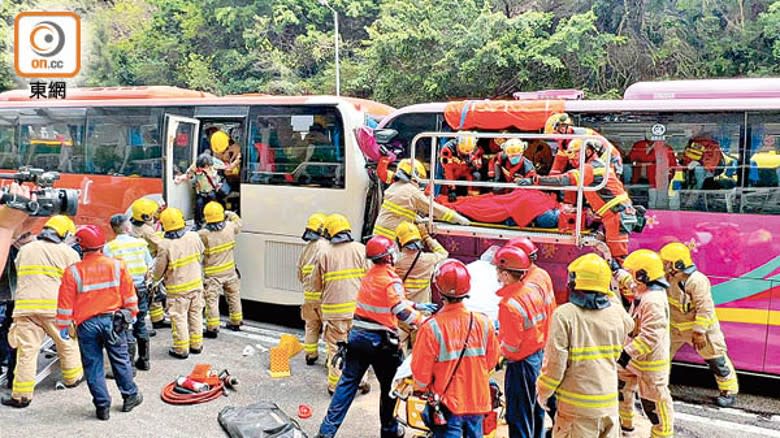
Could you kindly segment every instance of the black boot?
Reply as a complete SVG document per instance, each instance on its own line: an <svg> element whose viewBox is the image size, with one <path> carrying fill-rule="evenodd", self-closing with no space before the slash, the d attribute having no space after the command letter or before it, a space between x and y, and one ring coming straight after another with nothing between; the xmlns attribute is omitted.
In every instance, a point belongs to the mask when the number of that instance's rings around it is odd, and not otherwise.
<svg viewBox="0 0 780 438"><path fill-rule="evenodd" d="M726 392L722 392L715 400L716 404L720 407L727 408L732 407L735 403L736 400L734 395L730 395Z"/></svg>
<svg viewBox="0 0 780 438"><path fill-rule="evenodd" d="M11 397L3 398L0 401L1 405L9 406L15 408L25 408L29 406L32 400L23 397L20 401Z"/></svg>
<svg viewBox="0 0 780 438"><path fill-rule="evenodd" d="M150 345L149 340L142 339L138 339L137 343L138 353L138 359L134 362L137 369L144 371L150 370Z"/></svg>
<svg viewBox="0 0 780 438"><path fill-rule="evenodd" d="M110 416L110 407L97 407L96 410L96 417L100 420L105 421L109 420Z"/></svg>
<svg viewBox="0 0 780 438"><path fill-rule="evenodd" d="M136 395L125 398L123 403L122 412L128 412L132 411L135 407L139 406L143 401L142 395L139 391Z"/></svg>
<svg viewBox="0 0 780 438"><path fill-rule="evenodd" d="M171 328L171 322L168 320L163 319L163 320L155 322L152 323L153 328L156 329L162 329Z"/></svg>

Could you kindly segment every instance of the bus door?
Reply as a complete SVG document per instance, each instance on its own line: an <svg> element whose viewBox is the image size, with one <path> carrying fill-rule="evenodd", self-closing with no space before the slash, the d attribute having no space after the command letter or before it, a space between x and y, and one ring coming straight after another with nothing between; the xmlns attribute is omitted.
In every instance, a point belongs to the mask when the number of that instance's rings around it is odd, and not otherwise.
<svg viewBox="0 0 780 438"><path fill-rule="evenodd" d="M191 182L186 181L176 185L174 180L177 176L185 173L190 166L194 164L197 157L200 121L196 119L174 115L166 114L165 119L165 178L164 183L166 204L180 209L183 213L186 221L194 218L194 188Z"/></svg>

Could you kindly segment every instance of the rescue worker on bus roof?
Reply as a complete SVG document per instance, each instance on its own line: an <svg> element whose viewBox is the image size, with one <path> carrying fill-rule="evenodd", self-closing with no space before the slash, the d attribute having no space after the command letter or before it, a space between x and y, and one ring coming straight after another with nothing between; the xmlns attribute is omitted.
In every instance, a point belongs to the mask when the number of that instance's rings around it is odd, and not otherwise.
<svg viewBox="0 0 780 438"><path fill-rule="evenodd" d="M219 312L219 296L224 292L225 298L228 304L229 320L226 327L233 331L239 331L243 321L243 317L240 293L240 282L234 256L237 235L241 232L242 222L240 218L235 212L225 211L221 204L213 201L205 205L204 212L206 226L197 232L204 246L203 272L205 279L206 325L205 338L217 338L220 323Z"/></svg>
<svg viewBox="0 0 780 438"><path fill-rule="evenodd" d="M499 347L492 322L485 315L468 311L463 302L471 288L470 275L465 265L457 260L449 259L440 263L435 270L432 279L433 285L443 297L444 307L419 327L412 354L411 369L416 391L428 394L429 401L423 412L423 419L435 438L458 436L474 438L483 436L483 417L492 410L489 375L498 363Z"/></svg>
<svg viewBox="0 0 780 438"><path fill-rule="evenodd" d="M168 206L159 216L165 233L164 240L158 249L154 263L153 276L154 281L163 280L168 295L167 304L171 318L173 346L168 352L170 356L180 359L186 359L190 353L199 355L202 351L203 339L203 274L201 266L205 248L198 234L186 230L182 211Z"/></svg>
<svg viewBox="0 0 780 438"><path fill-rule="evenodd" d="M329 242L324 228L327 216L322 213L313 213L308 219L302 238L306 243L298 259L297 268L298 281L303 285L304 302L301 308L301 318L305 323L305 330L303 346L305 354L306 365L314 365L318 358L318 343L322 328L322 319L321 302L322 294L320 290L314 290L312 283L312 276L315 263L321 252L327 248Z"/></svg>
<svg viewBox="0 0 780 438"><path fill-rule="evenodd" d="M573 126L572 118L567 113L557 113L550 116L545 124L544 133L549 134L584 135L598 136L600 134L593 129ZM571 168L578 169L578 163L572 163L568 153L569 145L573 140L565 139L555 141L558 145L557 151L549 175L555 175L560 174ZM617 174L618 180L622 180L623 168L623 162L621 154L617 147L608 142L604 147L599 143L597 151L599 157L604 161L606 160L606 154L608 150L610 154L609 163L613 171Z"/></svg>
<svg viewBox="0 0 780 438"><path fill-rule="evenodd" d="M514 246L506 245L494 253L492 264L496 267L498 280L502 287L495 293L501 298L498 309L498 336L502 355L507 361L505 381L506 407L506 415L510 438L528 437L533 438L544 436L545 408L537 403L535 384L542 365L543 351L554 304L554 296L534 283L525 281L531 267L531 261L525 251Z"/></svg>
<svg viewBox="0 0 780 438"><path fill-rule="evenodd" d="M541 372L536 384L539 405L545 406L551 396L556 395L558 404L552 436L557 438L576 437L605 437L615 438L620 435L618 409L617 360L622 350L625 338L634 327L634 323L622 307L612 304L610 298L611 271L607 262L596 254L590 253L576 259L568 266L570 301L558 307L553 314Z"/></svg>
<svg viewBox="0 0 780 438"><path fill-rule="evenodd" d="M160 206L154 201L147 198L139 198L131 204L131 217L132 231L135 236L143 239L147 242L149 251L152 257L155 257L159 246L163 241L163 237L162 232L155 231L156 221L156 215ZM149 308L149 316L152 323L153 329L162 329L171 327L170 321L165 318L164 303L164 293L149 292L153 294L151 304ZM154 330L149 334L154 337Z"/></svg>
<svg viewBox="0 0 780 438"><path fill-rule="evenodd" d="M444 177L448 180L458 180L477 181L481 180L481 174L483 151L477 147L478 138L471 133L461 130L456 138L450 140L446 143L442 147L439 153L439 160L444 170ZM457 196L456 192L457 186L446 186L449 201L454 202ZM477 187L468 187L466 192L470 195L478 195L479 191Z"/></svg>
<svg viewBox="0 0 780 438"><path fill-rule="evenodd" d="M339 342L346 342L356 307L355 301L363 278L368 267L365 258L365 245L354 241L351 235L351 226L347 218L340 214L331 214L326 218L325 227L330 237L330 245L323 249L314 263L311 280L312 290L321 291L321 305L323 325L323 336L327 346L328 392L332 395L341 375L341 370L333 365L333 359L339 350ZM361 383L361 390L365 393L370 390L370 385L366 381Z"/></svg>
<svg viewBox="0 0 780 438"><path fill-rule="evenodd" d="M418 214L427 215L432 201L434 218L461 225L469 225L471 221L454 211L431 200L419 189L418 179L426 178L427 173L422 163L415 159L403 159L399 163L394 176L394 182L384 191L384 199L373 229L373 234L395 239L395 230L400 223L404 221L417 222Z"/></svg>
<svg viewBox="0 0 780 438"><path fill-rule="evenodd" d="M641 249L630 253L624 263L624 268L631 273L635 290L633 303L629 312L635 323L633 331L629 333L618 361L620 367L618 371L620 398L619 412L621 428L624 432L631 432L635 429L633 421L635 395L638 389L642 407L651 424L651 438L674 436L673 421L674 411L672 398L669 389L670 357L669 310L666 295L667 282L664 276L663 264L658 254L651 250Z"/></svg>
<svg viewBox="0 0 780 438"><path fill-rule="evenodd" d="M692 259L690 249L682 243L674 242L666 245L660 250L660 256L663 261L667 279L670 284L668 291L668 298L671 314L671 348L670 357L673 358L679 349L685 344L691 345L708 365L715 378L720 393L715 402L722 407L734 406L735 396L739 390L736 372L728 355L726 341L719 324L713 300L710 280L698 270Z"/></svg>
<svg viewBox="0 0 780 438"><path fill-rule="evenodd" d="M36 240L20 248L15 261L17 270L17 287L13 315L13 321L9 331L8 339L9 345L17 350L16 365L11 397L2 399L2 404L17 408L24 408L30 405L36 383L37 361L39 352L46 335L54 340L59 358L65 387L74 387L83 381L83 370L78 345L75 341L59 338L55 318L57 311L57 296L64 271L71 265L80 260L78 254L64 241L77 230L73 222L68 216L59 215L49 218Z"/></svg>
<svg viewBox="0 0 780 438"><path fill-rule="evenodd" d="M93 224L78 228L77 235L84 253L84 260L72 265L65 271L59 291L57 307L57 325L61 339L67 340L71 338L74 325L85 368L86 377L98 419L109 420L111 398L105 383L103 350L106 350L118 388L123 398L122 412L129 412L142 403L143 397L133 379L132 359L128 352L128 329L138 315L138 298L135 292L131 275L126 265L123 261L104 256L101 251L107 243L103 230Z"/></svg>
<svg viewBox="0 0 780 438"><path fill-rule="evenodd" d="M401 277L405 292L405 298L415 303L423 304L432 303L431 286L431 275L437 263L447 258L449 254L446 250L436 239L429 235L426 227L422 224L416 225L404 220L396 229L396 241L401 249L400 257L395 266L396 273ZM401 321L399 334L402 348L405 350L413 344L415 331Z"/></svg>
<svg viewBox="0 0 780 438"><path fill-rule="evenodd" d="M524 156L528 143L522 140L516 138L512 138L503 143L501 147L503 149L496 156L489 167L488 173L488 177L497 182L513 182L519 178L531 178L537 174L534 165L529 159Z"/></svg>
<svg viewBox="0 0 780 438"><path fill-rule="evenodd" d="M116 238L105 245L103 249L103 255L121 260L124 262L133 279L134 291L138 298L138 314L132 328L132 336L128 336L128 349L130 361L140 370L150 370L150 340L146 325L146 314L149 308L149 303L151 299L148 284L151 279L151 269L153 260L148 249L147 241L131 236L132 227L127 216L120 214L112 216L110 222ZM139 358L135 360L136 350Z"/></svg>
<svg viewBox="0 0 780 438"><path fill-rule="evenodd" d="M398 261L399 249L393 241L383 236L375 236L368 241L365 248L365 255L373 265L362 280L357 297L357 305L346 349L343 372L317 436L323 438L331 438L335 436L345 417L369 366L373 368L381 387L380 406L381 438L404 437L404 430L394 417L395 402L390 396L393 378L402 361L403 355L400 348L398 333L398 324L401 320L412 327L419 325L424 317L416 310L422 306L406 300L401 280L392 267Z"/></svg>
<svg viewBox="0 0 780 438"><path fill-rule="evenodd" d="M638 223L637 212L630 199L614 172L608 172L606 185L599 191L586 191L582 194L589 205L601 219L605 232L606 243L610 250L613 259L619 263L628 253L628 246L629 234ZM553 176L538 176L532 179L521 179L517 184L524 185L539 184L549 186L576 186L581 176L584 186L597 186L603 181L606 166L597 156L597 146L595 141L576 139L569 143L567 152L572 169L561 175ZM584 175L580 175L579 162L580 150L584 146L586 150L585 154Z"/></svg>

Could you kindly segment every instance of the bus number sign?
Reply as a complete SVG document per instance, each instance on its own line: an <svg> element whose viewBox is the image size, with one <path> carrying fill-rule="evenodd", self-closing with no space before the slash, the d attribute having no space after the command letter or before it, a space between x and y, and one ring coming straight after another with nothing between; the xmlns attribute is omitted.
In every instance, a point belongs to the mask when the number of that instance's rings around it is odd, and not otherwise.
<svg viewBox="0 0 780 438"><path fill-rule="evenodd" d="M666 130L665 126L661 124L656 124L651 127L651 133L652 135L651 140L656 141L663 141L665 140L665 136Z"/></svg>

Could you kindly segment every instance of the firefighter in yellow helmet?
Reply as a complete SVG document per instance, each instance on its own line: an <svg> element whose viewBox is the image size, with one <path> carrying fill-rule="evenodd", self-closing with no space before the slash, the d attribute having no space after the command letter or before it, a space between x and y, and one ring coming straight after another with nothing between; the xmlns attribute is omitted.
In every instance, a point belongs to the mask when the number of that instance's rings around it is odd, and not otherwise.
<svg viewBox="0 0 780 438"><path fill-rule="evenodd" d="M635 395L638 390L643 409L652 426L651 437L655 438L672 436L674 432L673 425L674 410L672 398L669 389L670 356L669 311L666 295L668 283L665 279L663 265L660 257L656 252L646 249L640 249L628 255L622 267L633 276L634 300L628 312L635 322L635 328L629 335L618 360L620 367L618 372L620 395L620 406L619 410L621 429L626 432L634 431L634 405Z"/></svg>
<svg viewBox="0 0 780 438"><path fill-rule="evenodd" d="M483 150L477 147L478 138L470 132L459 132L457 137L444 144L439 153L439 161L444 171L444 178L450 180L457 180L478 181L482 179L481 170L483 166ZM451 203L456 200L456 186L449 186L445 188ZM466 192L470 195L478 195L479 191L477 187L468 187Z"/></svg>
<svg viewBox="0 0 780 438"><path fill-rule="evenodd" d="M590 253L577 258L569 266L569 302L558 307L553 313L541 373L536 384L538 402L544 407L554 394L558 403L553 433L553 437L619 437L617 362L626 337L635 324L621 306L613 304L609 297L610 293L611 271L607 262L596 254Z"/></svg>
<svg viewBox="0 0 780 438"><path fill-rule="evenodd" d="M197 232L205 248L204 253L203 268L205 287L206 315L206 330L203 335L208 338L216 338L220 324L219 309L219 296L224 292L229 311L229 321L226 328L235 331L239 331L243 321L243 317L240 293L240 281L236 268L234 253L236 242L236 236L241 232L242 222L239 216L231 211L225 211L221 204L213 201L205 206L204 211L205 227Z"/></svg>
<svg viewBox="0 0 780 438"><path fill-rule="evenodd" d="M429 199L420 189L417 180L426 178L427 172L419 160L405 159L400 161L397 170L394 175L394 182L384 191L384 199L373 229L373 234L395 239L395 229L403 221L416 222L419 214L425 216L429 213L430 203L433 202L434 218L441 220L462 225L469 225L470 221L453 210L445 207Z"/></svg>
<svg viewBox="0 0 780 438"><path fill-rule="evenodd" d="M55 321L57 316L57 298L62 277L66 268L80 261L79 254L64 241L75 233L75 226L72 220L66 216L58 215L50 218L36 240L20 248L15 262L17 270L17 285L13 315L13 321L8 334L9 345L17 351L15 375L13 380L11 398L2 398L2 404L17 408L25 408L30 404L36 383L37 363L38 353L47 334L56 343L64 384L69 387L77 386L83 379L83 372L78 344L73 340L65 340L61 338Z"/></svg>
<svg viewBox="0 0 780 438"><path fill-rule="evenodd" d="M593 129L573 126L573 122L570 116L565 113L557 113L550 116L545 125L544 134L593 135L599 135L599 133ZM557 150L552 167L550 171L550 175L554 175L563 173L568 169L575 168L571 163L567 154L569 144L572 140L564 139L556 140L557 146ZM604 160L606 157L606 152L610 150L609 164L619 180L622 179L623 169L623 163L620 151L608 141L606 145L597 149L598 156Z"/></svg>
<svg viewBox="0 0 780 438"><path fill-rule="evenodd" d="M213 133L210 138L210 146L214 156L225 164L224 173L226 179L230 185L234 190L238 188L238 184L240 184L241 154L241 148L233 139L230 135L220 130Z"/></svg>
<svg viewBox="0 0 780 438"><path fill-rule="evenodd" d="M186 359L190 353L199 355L202 351L203 337L203 271L201 265L205 248L197 233L186 230L182 212L176 208L168 207L159 215L164 232L164 239L158 248L154 264L153 277L155 281L163 280L167 293L167 307L170 314L172 327L173 348L168 353L175 358Z"/></svg>
<svg viewBox="0 0 780 438"><path fill-rule="evenodd" d="M157 213L160 207L157 202L147 198L139 198L131 204L131 223L134 236L143 239L147 242L150 253L152 257L156 256L157 250L159 246L163 241L163 233L156 230L157 226ZM152 301L149 307L149 316L154 329L170 328L170 321L165 319L164 302L164 294L159 291L149 291L152 295ZM155 334L150 333L151 337Z"/></svg>
<svg viewBox="0 0 780 438"><path fill-rule="evenodd" d="M728 355L726 341L719 325L712 296L710 280L697 269L692 259L690 249L682 243L674 242L666 245L661 249L660 254L670 286L668 292L671 315L671 358L685 344L691 345L708 365L714 375L720 393L715 402L722 407L731 407L735 402L735 396L739 390L736 372Z"/></svg>
<svg viewBox="0 0 780 438"><path fill-rule="evenodd" d="M303 346L307 365L313 365L318 360L318 341L322 330L321 291L312 288L312 282L314 266L321 253L328 248L329 244L325 230L326 215L322 213L314 213L308 219L302 238L306 243L298 259L297 268L298 281L302 283L304 299L301 309L301 317L305 323L305 332Z"/></svg>
<svg viewBox="0 0 780 438"><path fill-rule="evenodd" d="M431 289L431 277L437 264L450 256L448 252L435 238L431 237L423 224L417 225L404 220L396 229L396 240L401 251L399 259L395 266L395 271L402 280L405 291L405 299L420 304L428 304L432 302ZM410 326L404 323L400 323L400 341L403 348L411 347L414 340L413 332Z"/></svg>
<svg viewBox="0 0 780 438"><path fill-rule="evenodd" d="M333 394L341 374L341 369L333 364L333 359L339 351L338 343L346 342L356 307L356 299L362 279L368 267L365 257L365 248L363 244L353 241L350 224L347 218L340 214L331 214L326 219L324 226L330 238L330 244L322 250L315 262L310 283L313 291L321 291L321 306L323 325L323 336L327 346L328 392ZM365 384L362 384L365 392Z"/></svg>

